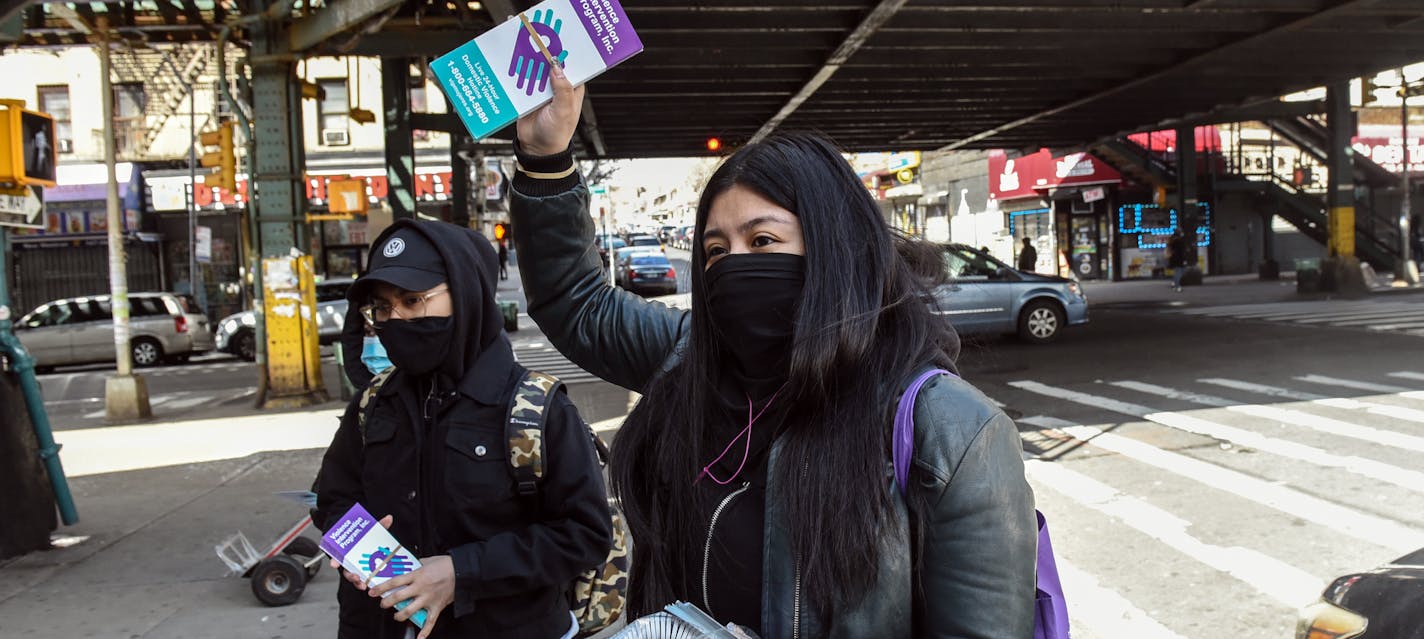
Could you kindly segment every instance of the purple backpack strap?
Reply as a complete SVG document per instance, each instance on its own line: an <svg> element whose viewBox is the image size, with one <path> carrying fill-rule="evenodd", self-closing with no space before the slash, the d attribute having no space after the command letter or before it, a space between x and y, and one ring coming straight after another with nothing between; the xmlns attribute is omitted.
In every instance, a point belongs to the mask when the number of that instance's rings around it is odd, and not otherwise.
<svg viewBox="0 0 1424 639"><path fill-rule="evenodd" d="M1041 512L1036 511L1038 534L1036 565L1036 595L1034 639L1069 639L1069 619L1045 518ZM932 369L922 373L909 385L899 401L895 415L892 450L896 483L903 498L907 490L909 469L913 455L914 437L914 406L917 395L926 382L938 375L955 375L943 369Z"/></svg>
<svg viewBox="0 0 1424 639"><path fill-rule="evenodd" d="M896 482L903 497L907 488L908 474L913 454L914 436L914 404L919 391L932 378L939 375L954 375L945 369L931 369L920 374L909 386L899 401L895 415L892 445L893 458Z"/></svg>

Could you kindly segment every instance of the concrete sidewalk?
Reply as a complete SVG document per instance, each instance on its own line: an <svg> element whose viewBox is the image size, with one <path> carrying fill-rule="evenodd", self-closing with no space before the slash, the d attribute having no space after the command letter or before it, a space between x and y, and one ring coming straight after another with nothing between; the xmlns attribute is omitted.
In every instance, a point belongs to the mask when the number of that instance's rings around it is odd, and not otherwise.
<svg viewBox="0 0 1424 639"><path fill-rule="evenodd" d="M1300 294L1296 292L1295 273L1282 273L1280 280L1262 280L1254 275L1238 275L1206 276L1201 286L1184 286L1181 292L1173 291L1171 279L1134 280L1124 281L1087 281L1082 283L1091 308L1124 308L1217 306L1314 300L1345 299L1335 294L1327 293ZM1372 289L1372 297L1424 293L1424 287L1395 288L1382 283Z"/></svg>

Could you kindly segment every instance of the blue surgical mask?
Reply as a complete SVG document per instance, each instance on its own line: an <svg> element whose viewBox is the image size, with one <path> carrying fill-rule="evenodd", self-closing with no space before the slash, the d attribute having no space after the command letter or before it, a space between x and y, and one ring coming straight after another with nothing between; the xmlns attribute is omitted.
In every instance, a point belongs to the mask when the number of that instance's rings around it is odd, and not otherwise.
<svg viewBox="0 0 1424 639"><path fill-rule="evenodd" d="M363 347L361 357L362 362L372 374L379 374L393 365L387 355L385 347L376 336L364 336L363 341Z"/></svg>

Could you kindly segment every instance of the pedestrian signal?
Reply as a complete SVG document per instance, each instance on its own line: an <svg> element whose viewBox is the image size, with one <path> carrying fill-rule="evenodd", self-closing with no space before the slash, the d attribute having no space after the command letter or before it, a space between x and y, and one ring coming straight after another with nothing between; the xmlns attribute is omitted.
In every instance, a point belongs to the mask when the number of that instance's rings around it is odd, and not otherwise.
<svg viewBox="0 0 1424 639"><path fill-rule="evenodd" d="M507 235L507 229L506 225L502 223L499 223L494 226L494 236L496 240L501 241L505 239Z"/></svg>
<svg viewBox="0 0 1424 639"><path fill-rule="evenodd" d="M51 187L56 186L56 142L53 118L48 114L24 109L24 102L19 100L0 100L0 186L19 187L30 186Z"/></svg>
<svg viewBox="0 0 1424 639"><path fill-rule="evenodd" d="M200 142L204 147L215 146L218 150L205 152L201 159L201 166L215 169L211 175L216 179L210 179L207 183L231 193L236 191L236 164L234 144L234 122L225 120L217 131L204 132L200 136Z"/></svg>

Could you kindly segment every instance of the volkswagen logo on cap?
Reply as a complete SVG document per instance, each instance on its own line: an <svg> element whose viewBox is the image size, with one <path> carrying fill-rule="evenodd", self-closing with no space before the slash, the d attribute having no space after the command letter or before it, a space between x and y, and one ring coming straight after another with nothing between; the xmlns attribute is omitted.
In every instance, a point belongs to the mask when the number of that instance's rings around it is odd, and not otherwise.
<svg viewBox="0 0 1424 639"><path fill-rule="evenodd" d="M398 256L405 250L405 242L400 238L392 238L385 246L383 250L383 255L388 258L393 258Z"/></svg>

